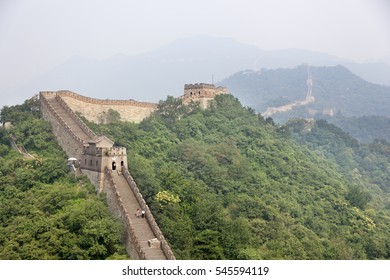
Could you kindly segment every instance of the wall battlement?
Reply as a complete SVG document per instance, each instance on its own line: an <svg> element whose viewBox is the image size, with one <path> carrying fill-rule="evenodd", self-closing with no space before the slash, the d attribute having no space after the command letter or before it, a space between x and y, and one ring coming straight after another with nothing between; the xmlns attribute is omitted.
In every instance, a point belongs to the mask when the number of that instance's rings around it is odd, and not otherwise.
<svg viewBox="0 0 390 280"><path fill-rule="evenodd" d="M80 95L71 91L65 90L61 90L54 93L60 98L61 98L73 112L80 112L87 120L97 123L105 123L106 121L107 115L110 109L117 111L119 113L121 120L138 123L148 116L157 109L157 104L148 102L140 102L133 100L115 100L105 99L107 100L93 98Z"/></svg>
<svg viewBox="0 0 390 280"><path fill-rule="evenodd" d="M76 99L85 103L104 105L114 105L131 106L142 107L153 108L157 108L157 104L149 102L141 102L130 99L128 100L120 100L104 99L100 99L88 97L84 96L68 90L60 90L56 92L57 95L63 97L71 97L74 99Z"/></svg>
<svg viewBox="0 0 390 280"><path fill-rule="evenodd" d="M214 84L200 83L196 83L194 84L186 84L184 85L184 89L196 89L207 88L214 89L215 87L215 85Z"/></svg>
<svg viewBox="0 0 390 280"><path fill-rule="evenodd" d="M157 109L157 104L145 102L139 102L132 100L104 100L86 97L67 90L59 91L43 91L39 94L42 117L51 123L53 130L58 142L65 151L69 157L74 157L78 160L76 164L80 171L88 177L99 193L104 192L109 206L112 213L120 217L125 225L126 231L126 247L129 254L136 259L175 259L174 255L157 224L149 208L127 168L127 156L126 147L114 147L114 142L105 136L97 136L80 118L75 112L79 112L90 121L100 123L111 109L116 111L120 114L121 120L139 122ZM192 101L199 101L202 108L207 108L209 101L219 94L224 94L228 92L226 88L204 83L197 84L185 84L184 89L184 94L181 98L186 105ZM130 214L138 209L145 211L145 221Z"/></svg>
<svg viewBox="0 0 390 280"><path fill-rule="evenodd" d="M97 135L82 121L68 105L59 94L55 94L55 98L59 103L71 116L71 117L81 128L91 139L97 138Z"/></svg>
<svg viewBox="0 0 390 280"><path fill-rule="evenodd" d="M197 83L195 84L185 84L184 87L184 95L180 98L182 98L184 104L188 104L192 101L199 102L201 107L203 108L207 108L208 106L208 101L214 99L216 95L223 94L227 94L229 90L225 87L217 87L213 84L201 83Z"/></svg>
<svg viewBox="0 0 390 280"><path fill-rule="evenodd" d="M40 91L41 94L49 98L56 98L80 125L83 130L92 137L97 137L90 134L93 133L83 122L78 122L79 118L75 112L78 112L88 120L97 123L104 123L108 122L108 116L110 109L118 112L122 121L128 121L138 123L151 114L157 109L158 104L149 102L141 102L130 99L128 100L121 100L99 99L84 96L68 90L60 90L58 91ZM203 109L208 107L208 101L212 100L216 95L228 93L228 88L219 86L217 88L214 84L202 83L196 83L192 84L184 84L184 94L180 97L185 105L193 101L198 101Z"/></svg>
<svg viewBox="0 0 390 280"><path fill-rule="evenodd" d="M49 121L52 125L53 131L55 135L60 146L64 149L67 155L71 155L73 157L78 157L81 155L84 144L82 139L77 135L73 131L66 122L58 113L53 107L51 103L47 100L50 98L54 98L56 93L50 92L40 92L40 103L42 116L45 120Z"/></svg>
<svg viewBox="0 0 390 280"><path fill-rule="evenodd" d="M55 137L70 158L75 156L73 168L77 167L81 173L86 175L95 187L98 193L104 192L109 206L112 213L121 217L127 233L125 242L126 248L130 256L135 259L175 259L173 254L140 193L138 188L127 169L127 156L126 147L114 147L114 142L105 136L98 136L90 130L86 124L77 116L65 100L65 96L58 92L40 92L41 111L43 118L51 123ZM128 213L133 213L138 207L146 211L146 219L139 220Z"/></svg>

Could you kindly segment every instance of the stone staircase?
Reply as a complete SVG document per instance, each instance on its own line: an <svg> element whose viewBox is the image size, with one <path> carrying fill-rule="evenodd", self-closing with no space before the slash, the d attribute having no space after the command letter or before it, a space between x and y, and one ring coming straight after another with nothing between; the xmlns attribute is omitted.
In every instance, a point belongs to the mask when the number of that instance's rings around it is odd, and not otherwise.
<svg viewBox="0 0 390 280"><path fill-rule="evenodd" d="M167 259L161 248L154 248L149 245L148 241L156 238L146 218L137 218L136 214L136 210L140 209L141 212L141 207L129 185L127 181L124 176L116 172L112 172L112 176L115 183L118 191L121 197L125 208L129 214L130 221L134 229L134 233L139 243L140 243L141 249L145 254L145 259L150 260L163 260Z"/></svg>
<svg viewBox="0 0 390 280"><path fill-rule="evenodd" d="M132 238L141 253L138 252L138 257L142 259L153 260L158 260L175 259L170 249L160 231L160 235L157 237L150 224L149 219L136 217L136 210L142 208L130 184L123 174L115 171L109 171L118 194L122 201L123 206L126 210L131 224ZM44 98L55 112L69 128L73 134L83 142L84 146L90 142L96 140L97 136L92 132L87 133L88 129L82 121L75 121L75 117L73 112L68 111L67 106L62 104L54 95L45 95ZM162 239L165 245L153 246L153 244L159 244ZM153 218L154 228L158 227ZM160 239L155 243L150 240L156 240L156 238ZM169 254L165 255L164 251L169 251ZM148 210L148 215L151 214L149 208ZM77 172L83 172L83 168ZM148 208L145 203L144 207Z"/></svg>
<svg viewBox="0 0 390 280"><path fill-rule="evenodd" d="M76 136L78 136L86 145L89 141L93 141L92 137L85 132L83 130L76 122L72 117L69 112L66 111L62 106L56 99L54 96L49 96L45 98L48 102L57 113L60 116L73 132Z"/></svg>

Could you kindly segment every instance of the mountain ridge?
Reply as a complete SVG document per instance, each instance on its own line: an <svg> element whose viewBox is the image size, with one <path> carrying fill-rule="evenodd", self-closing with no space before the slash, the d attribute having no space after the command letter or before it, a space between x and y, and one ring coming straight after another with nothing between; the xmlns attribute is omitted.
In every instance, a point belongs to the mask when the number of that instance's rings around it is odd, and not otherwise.
<svg viewBox="0 0 390 280"><path fill-rule="evenodd" d="M289 69L263 69L259 71L248 70L238 72L219 83L225 85L242 101L244 105L250 106L258 112L263 113L268 109L266 108L284 106L300 100L304 100L308 89L308 69L310 69L312 80L312 94L315 101L303 106L295 108L289 112L272 114L272 117L279 121L285 121L290 117L312 117L320 115L332 115L340 113L346 116L365 116L375 115L390 116L390 87L378 85L366 81L354 74L350 70L345 67L340 65L334 66L312 66L302 65L295 68Z"/></svg>
<svg viewBox="0 0 390 280"><path fill-rule="evenodd" d="M79 57L74 57L37 78L16 88L4 90L5 95L19 98L20 102L31 96L31 93L40 91L45 89L50 90L69 89L90 96L98 98L105 98L109 96L116 99L126 99L131 98L142 101L156 101L162 99L167 95L179 96L182 92L182 85L186 83L220 81L233 74L244 69L250 69L292 67L305 63L313 65L331 65L342 63L348 66L359 75L381 83L386 83L390 85L390 66L386 64L359 64L322 53L294 49L267 51L251 45L238 42L232 39L207 36L196 36L176 41L149 52L138 55L115 55L109 58L101 60Z"/></svg>

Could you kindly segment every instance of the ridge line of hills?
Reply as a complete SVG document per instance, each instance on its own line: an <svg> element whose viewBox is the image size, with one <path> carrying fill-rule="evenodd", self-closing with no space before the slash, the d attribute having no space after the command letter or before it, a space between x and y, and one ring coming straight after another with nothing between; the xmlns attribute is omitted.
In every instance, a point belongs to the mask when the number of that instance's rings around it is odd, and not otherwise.
<svg viewBox="0 0 390 280"><path fill-rule="evenodd" d="M324 66L310 66L312 77L312 92L313 102L293 108L290 111L272 113L272 118L279 123L285 123L291 118L304 118L325 119L339 126L361 141L367 143L372 141L376 138L390 140L390 87L373 84L362 79L343 66L339 65L334 67ZM249 70L241 71L220 82L229 88L239 99L244 105L249 106L258 112L264 112L270 107L277 107L292 104L298 100L304 100L307 93L307 65L302 65L291 69L280 68L276 69L262 69L258 71Z"/></svg>
<svg viewBox="0 0 390 280"><path fill-rule="evenodd" d="M194 104L183 106L180 100L170 97L160 102L158 110L139 124L115 120L110 124L87 123L96 133L109 134L117 144L128 148L129 166L164 235L179 259L390 259L390 222L389 167L389 143L377 142L367 145L361 144L339 129L323 120L310 123L298 121L281 126L243 106L231 95L218 95L208 110L203 110ZM39 107L32 100L1 111L1 120L13 119L13 126L9 130L0 129L0 199L2 203L0 218L0 259L42 259L123 258L118 241L118 225L107 217L102 201L94 199L83 180L77 180L66 174L66 159L55 142L49 125L39 118ZM9 133L13 133L29 152L37 156L33 159L25 159L11 148L7 139Z"/></svg>
<svg viewBox="0 0 390 280"><path fill-rule="evenodd" d="M29 97L29 93L44 90L70 89L95 98L105 98L108 92L114 99L127 99L131 98L142 101L153 101L164 99L166 95L179 96L182 91L182 85L191 82L205 82L220 81L235 73L244 69L251 69L258 70L262 68L274 69L295 67L304 63L320 66L333 66L339 64L343 64L357 74L373 82L390 85L390 67L387 63L377 64L358 64L347 60L316 52L293 49L269 51L235 41L231 39L206 36L196 36L179 40L153 51L135 56L117 55L107 59L99 60L76 56L35 79L29 82L7 90L0 88L4 95L3 102L8 105L14 97L19 98L19 104Z"/></svg>

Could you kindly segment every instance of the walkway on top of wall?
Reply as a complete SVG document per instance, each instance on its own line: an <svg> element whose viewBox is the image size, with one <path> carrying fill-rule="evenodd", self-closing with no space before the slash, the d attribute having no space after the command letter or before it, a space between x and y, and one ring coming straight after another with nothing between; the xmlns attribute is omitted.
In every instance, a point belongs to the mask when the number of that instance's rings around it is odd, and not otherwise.
<svg viewBox="0 0 390 280"><path fill-rule="evenodd" d="M46 99L53 108L69 127L75 135L79 137L84 143L88 143L90 141L94 140L91 136L84 132L82 128L78 125L72 117L62 106L56 99L54 95L52 96L47 96L45 97Z"/></svg>
<svg viewBox="0 0 390 280"><path fill-rule="evenodd" d="M111 175L117 188L119 194L123 202L123 204L129 216L134 232L136 238L139 243L141 248L145 255L145 259L150 260L166 260L167 258L162 249L163 248L154 248L148 245L148 241L156 238L151 226L146 218L137 218L135 214L137 209L142 209L129 183L123 175L116 172L112 172ZM61 104L55 97L55 95L48 95L44 97L61 119L62 119L72 132L75 135L79 138L86 144L90 141L95 139L83 130L81 126L76 122L72 116Z"/></svg>
<svg viewBox="0 0 390 280"><path fill-rule="evenodd" d="M130 219L136 236L141 246L142 251L145 253L145 258L148 260L165 260L167 259L161 248L151 248L148 243L148 239L149 240L156 238L146 218L136 218L136 210L140 209L141 212L141 207L127 181L123 175L120 175L116 172L111 172L112 176L123 202L123 204L129 214Z"/></svg>

